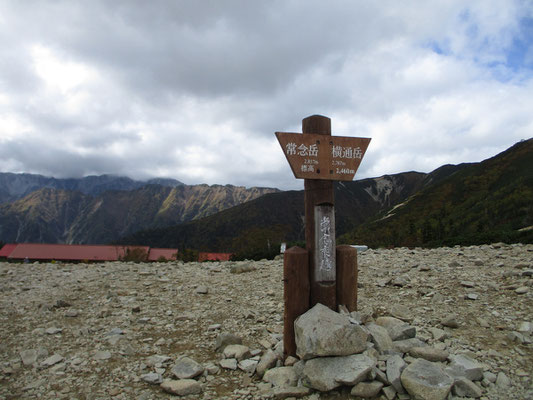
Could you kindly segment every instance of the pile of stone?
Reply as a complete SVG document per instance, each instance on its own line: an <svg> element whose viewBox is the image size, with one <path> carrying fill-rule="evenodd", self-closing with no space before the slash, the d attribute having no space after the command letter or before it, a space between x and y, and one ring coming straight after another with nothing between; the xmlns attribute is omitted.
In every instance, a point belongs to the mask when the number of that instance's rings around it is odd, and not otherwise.
<svg viewBox="0 0 533 400"><path fill-rule="evenodd" d="M170 370L175 379L161 379L165 369L164 364L170 362L170 358L165 356L154 356L146 362L155 368L155 372L143 375L142 379L149 383L160 384L164 391L181 396L202 393L202 387L197 378L206 378L219 373L220 369L239 371L263 380L254 387L255 391L244 391L242 395L257 398L300 398L310 395L314 392L328 392L343 386L351 387L351 395L357 398L374 398L380 395L387 399L410 399L445 400L451 394L458 397L479 398L484 394L484 388L494 383L501 387L510 387L510 379L501 372L497 375L467 354L448 354L443 341L447 336L446 331L437 327L432 329L432 346L416 336L416 328L407 321L391 316L379 317L375 319L342 309L338 314L320 303L294 321L298 358L290 356L283 361L283 343L280 335L273 336L274 340L264 344L267 351L253 350L242 344L242 338L229 333L222 333L218 335L215 347L221 358L217 365L210 363L204 366L188 357L179 357Z"/></svg>
<svg viewBox="0 0 533 400"><path fill-rule="evenodd" d="M483 394L483 387L496 383L501 387L510 387L510 379L501 371L497 376L468 355L447 353L443 341L448 335L440 328L432 328L434 346L430 346L424 341L416 337L416 328L404 320L390 316L380 317L375 320L367 317L364 325L360 313L354 312L350 313L344 309L337 313L322 305L318 304L295 321L295 330L298 360L288 356L284 366L279 366L281 358L280 342L277 347L277 352L269 350L261 358L242 359L249 355L243 345L233 345L226 347L223 354L231 359L221 361L221 366L227 367L228 361L251 374L255 371L268 385L263 385L263 395L278 398L307 396L312 389L322 392L327 392L343 386L352 386L351 395L362 398L372 398L382 395L387 399L419 399L436 400L448 398L450 393L457 397L480 398Z"/></svg>
<svg viewBox="0 0 533 400"><path fill-rule="evenodd" d="M363 398L377 397L381 392L387 399L393 399L398 394L398 398L409 398L438 400L447 398L450 392L459 397L479 398L483 395L482 381L505 380L504 376L497 377L489 372L484 372L483 366L466 355L451 355L437 342L433 347L416 337L416 328L405 321L394 317L380 317L364 324L358 312L348 313L337 313L322 305L318 304L295 321L297 353L301 360L292 367L301 385L325 392L344 386L352 387L351 394ZM445 331L435 328L433 332L434 339L438 342L446 336Z"/></svg>

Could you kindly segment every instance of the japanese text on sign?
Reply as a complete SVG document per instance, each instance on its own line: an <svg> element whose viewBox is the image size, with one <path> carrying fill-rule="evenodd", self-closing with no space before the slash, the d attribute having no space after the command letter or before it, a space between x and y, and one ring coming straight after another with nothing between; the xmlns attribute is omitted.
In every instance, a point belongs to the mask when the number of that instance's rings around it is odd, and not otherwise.
<svg viewBox="0 0 533 400"><path fill-rule="evenodd" d="M330 204L322 204L314 207L314 241L315 245L314 264L316 280L320 282L331 282L336 280L336 259L335 236L335 220L334 207Z"/></svg>
<svg viewBox="0 0 533 400"><path fill-rule="evenodd" d="M367 149L370 139L365 138L340 137L317 134L301 134L285 132L276 132L276 135L293 172L297 178L310 179L337 180L345 181L352 180Z"/></svg>
<svg viewBox="0 0 533 400"><path fill-rule="evenodd" d="M331 271L333 266L332 253L333 245L333 241L331 237L331 221L329 216L325 215L320 221L320 229L319 250L321 254L320 263L319 269L326 271Z"/></svg>
<svg viewBox="0 0 533 400"><path fill-rule="evenodd" d="M286 151L287 155L288 155L310 156L314 157L318 156L318 146L315 144L308 146L302 144L298 147L296 143L292 142L288 143L286 147Z"/></svg>
<svg viewBox="0 0 533 400"><path fill-rule="evenodd" d="M318 146L315 144L308 146L302 144L297 147L297 143L291 142L286 145L286 155L298 155L303 157L307 156L314 157L318 157ZM357 159L361 159L363 155L363 152L360 147L353 148L351 147L336 146L332 146L332 157L335 158Z"/></svg>

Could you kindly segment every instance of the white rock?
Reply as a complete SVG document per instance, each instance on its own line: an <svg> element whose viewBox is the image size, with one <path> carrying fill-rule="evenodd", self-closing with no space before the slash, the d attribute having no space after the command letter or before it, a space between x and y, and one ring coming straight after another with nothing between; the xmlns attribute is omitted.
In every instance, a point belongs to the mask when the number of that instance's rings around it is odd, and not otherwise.
<svg viewBox="0 0 533 400"><path fill-rule="evenodd" d="M277 387L296 386L298 379L293 367L277 367L266 371L263 377L263 381L270 383L274 386Z"/></svg>
<svg viewBox="0 0 533 400"><path fill-rule="evenodd" d="M457 320L457 315L453 314L451 315L449 315L442 320L441 323L443 326L453 328L458 328L459 326L459 324Z"/></svg>
<svg viewBox="0 0 533 400"><path fill-rule="evenodd" d="M414 347L409 350L409 355L416 358L422 358L429 361L436 362L443 362L447 360L450 354L446 351L437 349L437 348L426 346L424 347Z"/></svg>
<svg viewBox="0 0 533 400"><path fill-rule="evenodd" d="M429 330L431 333L435 341L443 341L449 337L448 333L444 330L443 329L435 328L431 327L433 328L429 328Z"/></svg>
<svg viewBox="0 0 533 400"><path fill-rule="evenodd" d="M308 359L319 356L340 356L354 354L363 352L366 348L367 333L358 325L350 323L347 316L342 315L331 310L327 307L321 304L316 304L313 308L297 318L294 323L296 344L297 348L296 353L302 359Z"/></svg>
<svg viewBox="0 0 533 400"><path fill-rule="evenodd" d="M258 362L257 360L245 359L247 360L243 360L238 363L238 368L251 375L255 372Z"/></svg>
<svg viewBox="0 0 533 400"><path fill-rule="evenodd" d="M383 387L383 383L376 381L370 382L361 382L357 384L353 387L351 391L351 395L354 396L364 398L372 398L377 396Z"/></svg>
<svg viewBox="0 0 533 400"><path fill-rule="evenodd" d="M416 347L421 347L426 346L425 342L424 342L417 338L410 338L412 339L408 339L397 341L392 342L393 346L393 350L402 353L408 353L411 348Z"/></svg>
<svg viewBox="0 0 533 400"><path fill-rule="evenodd" d="M465 355L454 355L449 357L451 362L446 370L451 376L456 377L464 377L472 381L482 380L483 376L483 366L474 360L469 357Z"/></svg>
<svg viewBox="0 0 533 400"><path fill-rule="evenodd" d="M410 311L406 306L400 304L396 304L391 307L390 312L391 316L392 316L401 320L405 322L410 322L414 319L413 318Z"/></svg>
<svg viewBox="0 0 533 400"><path fill-rule="evenodd" d="M511 385L511 381L504 372L499 372L497 376L496 382L495 382L498 387L503 388L509 388Z"/></svg>
<svg viewBox="0 0 533 400"><path fill-rule="evenodd" d="M162 378L161 374L151 372L153 373L149 373L141 375L141 379L146 382L150 384L159 384L162 382Z"/></svg>
<svg viewBox="0 0 533 400"><path fill-rule="evenodd" d="M521 323L518 329L519 332L524 333L533 332L533 325L532 323L528 321L525 321Z"/></svg>
<svg viewBox="0 0 533 400"><path fill-rule="evenodd" d="M401 383L401 374L407 366L405 362L401 357L397 355L393 355L387 359L386 368L386 374L388 382L393 386L398 393L403 393L405 392Z"/></svg>
<svg viewBox="0 0 533 400"><path fill-rule="evenodd" d="M215 344L215 350L218 351L223 351L226 346L233 344L242 344L242 338L234 334L226 332L222 332L217 336Z"/></svg>
<svg viewBox="0 0 533 400"><path fill-rule="evenodd" d="M387 400L394 400L396 397L397 392L395 388L392 386L387 386L382 389L384 395Z"/></svg>
<svg viewBox="0 0 533 400"><path fill-rule="evenodd" d="M106 350L104 351L97 351L94 356L94 359L97 360L106 360L111 358L112 356L111 352Z"/></svg>
<svg viewBox="0 0 533 400"><path fill-rule="evenodd" d="M223 351L224 357L229 358L234 358L240 361L249 357L251 356L249 347L243 345L237 344L233 344L225 347Z"/></svg>
<svg viewBox="0 0 533 400"><path fill-rule="evenodd" d="M452 390L453 394L459 397L477 398L481 397L483 393L480 387L479 387L473 382L463 377L456 379Z"/></svg>
<svg viewBox="0 0 533 400"><path fill-rule="evenodd" d="M515 293L520 295L528 293L529 289L530 288L526 286L522 286L515 289Z"/></svg>
<svg viewBox="0 0 533 400"><path fill-rule="evenodd" d="M442 369L439 365L422 359L418 359L407 367L403 372L401 376L401 381L403 386L411 396L417 399L426 400L445 400L450 392L454 381Z"/></svg>
<svg viewBox="0 0 533 400"><path fill-rule="evenodd" d="M196 293L199 294L208 294L209 290L206 286L201 285L196 288Z"/></svg>
<svg viewBox="0 0 533 400"><path fill-rule="evenodd" d="M237 360L235 359L224 359L219 362L219 364L220 366L225 369L236 370L238 366Z"/></svg>
<svg viewBox="0 0 533 400"><path fill-rule="evenodd" d="M303 371L303 378L306 385L320 391L329 391L343 385L352 386L360 382L365 380L375 365L375 361L366 355L360 354L355 355L339 357L324 357L316 358L306 361Z"/></svg>
<svg viewBox="0 0 533 400"><path fill-rule="evenodd" d="M416 328L410 325L399 319L392 317L380 317L376 319L376 324L384 327L387 331L390 337L393 341L398 340L402 340L416 337Z"/></svg>
<svg viewBox="0 0 533 400"><path fill-rule="evenodd" d="M172 359L168 356L164 355L152 355L145 360L146 365L151 366L161 365L166 363L170 361Z"/></svg>
<svg viewBox="0 0 533 400"><path fill-rule="evenodd" d="M20 351L20 355L22 362L25 366L29 366L34 364L37 360L37 356L38 356L37 350L33 349L29 349L31 350L25 350L21 352Z"/></svg>
<svg viewBox="0 0 533 400"><path fill-rule="evenodd" d="M269 349L264 353L259 362L256 368L256 372L259 377L262 378L265 372L269 369L275 366L278 359L278 358L277 354L273 351Z"/></svg>
<svg viewBox="0 0 533 400"><path fill-rule="evenodd" d="M60 355L58 354L54 354L46 359L41 363L41 366L45 367L49 367L58 363L59 363L65 359Z"/></svg>
<svg viewBox="0 0 533 400"><path fill-rule="evenodd" d="M190 358L185 356L177 359L175 363L171 369L171 373L178 379L190 379L202 374L204 371L204 367L200 364L194 360Z"/></svg>
<svg viewBox="0 0 533 400"><path fill-rule="evenodd" d="M161 383L161 387L165 392L173 394L180 396L186 396L191 395L198 394L202 392L202 388L200 384L196 380L190 379L182 379L180 380L166 380Z"/></svg>
<svg viewBox="0 0 533 400"><path fill-rule="evenodd" d="M393 342L386 329L374 323L369 323L371 324L366 325L366 329L369 331L372 341L375 345L376 349L381 353L393 349Z"/></svg>

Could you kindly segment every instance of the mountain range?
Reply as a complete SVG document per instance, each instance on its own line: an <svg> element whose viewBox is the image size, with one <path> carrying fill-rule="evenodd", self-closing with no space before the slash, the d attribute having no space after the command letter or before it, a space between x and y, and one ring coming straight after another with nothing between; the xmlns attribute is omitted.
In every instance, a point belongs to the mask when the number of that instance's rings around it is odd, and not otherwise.
<svg viewBox="0 0 533 400"><path fill-rule="evenodd" d="M409 172L350 182L335 182L335 194L336 232L339 243L353 244L358 243L375 246L432 246L462 244L479 244L499 241L512 242L533 242L533 138L518 143L502 153L482 162L443 166L430 173ZM304 239L304 198L302 190L268 194L249 202L207 217L164 229L145 230L121 239L118 243L129 244L144 244L156 247L178 247L183 251L188 249L235 252L239 258L255 258L271 256L279 250L279 242L302 243Z"/></svg>
<svg viewBox="0 0 533 400"><path fill-rule="evenodd" d="M515 242L533 242L533 138L520 142L496 156L479 163L463 164L451 175L447 169L455 167L447 166L435 171L438 176L433 183L416 192L406 200L389 209L375 215L372 220L360 225L340 238L341 242L348 243L362 241L372 246L382 245L393 246L423 246L480 244L501 241L510 243Z"/></svg>
<svg viewBox="0 0 533 400"><path fill-rule="evenodd" d="M61 179L34 174L23 173L19 174L11 173L0 173L0 204L11 202L18 200L37 190L44 188L67 190L68 191L78 191L84 194L95 196L99 195L106 191L113 190L134 190L150 184L172 187L176 187L184 185L182 182L172 179L166 178L156 178L145 181L134 180L126 177L111 175L89 176L77 179L73 178Z"/></svg>
<svg viewBox="0 0 533 400"><path fill-rule="evenodd" d="M15 201L0 203L0 241L7 242L62 243L73 244L105 244L141 229L164 227L207 216L277 190L268 188L247 188L228 185L185 185L178 181L163 179L141 182L122 177L104 176L62 180L27 174L0 174L4 198L15 198Z"/></svg>
<svg viewBox="0 0 533 400"><path fill-rule="evenodd" d="M0 174L0 242L97 243L137 244L155 247L170 247L182 250L231 252L243 257L257 258L277 253L281 242L302 243L304 239L304 191L283 191L267 188L247 188L228 185L187 185L175 180L155 180L144 182L109 175L64 180L28 174ZM482 162L443 166L429 173L409 172L334 184L337 243L361 243L373 246L428 246L484 243L498 241L533 242L533 138L518 143L502 153Z"/></svg>

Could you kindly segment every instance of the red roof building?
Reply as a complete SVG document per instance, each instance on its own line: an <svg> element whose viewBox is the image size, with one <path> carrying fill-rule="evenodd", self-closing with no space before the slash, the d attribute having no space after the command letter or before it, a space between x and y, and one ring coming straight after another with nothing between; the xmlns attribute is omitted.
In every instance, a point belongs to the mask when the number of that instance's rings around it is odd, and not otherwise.
<svg viewBox="0 0 533 400"><path fill-rule="evenodd" d="M200 252L198 256L198 260L199 262L208 261L230 261L230 259L233 254L231 253L208 253Z"/></svg>
<svg viewBox="0 0 533 400"><path fill-rule="evenodd" d="M168 260L176 260L178 249L151 249L147 246L118 246L96 245L77 245L55 244L36 244L22 243L3 246L0 252L0 257L4 256L10 259L28 259L34 261L56 260L61 261L117 261L124 258L130 250L140 249L143 252L148 255L148 261L157 261L161 256Z"/></svg>
<svg viewBox="0 0 533 400"><path fill-rule="evenodd" d="M154 248L150 248L148 255L148 261L157 261L161 259L164 259L168 261L177 259L178 250L176 249L168 249Z"/></svg>
<svg viewBox="0 0 533 400"><path fill-rule="evenodd" d="M0 250L0 258L8 258L11 253L17 246L17 244L5 244Z"/></svg>

